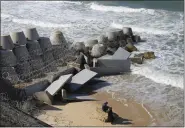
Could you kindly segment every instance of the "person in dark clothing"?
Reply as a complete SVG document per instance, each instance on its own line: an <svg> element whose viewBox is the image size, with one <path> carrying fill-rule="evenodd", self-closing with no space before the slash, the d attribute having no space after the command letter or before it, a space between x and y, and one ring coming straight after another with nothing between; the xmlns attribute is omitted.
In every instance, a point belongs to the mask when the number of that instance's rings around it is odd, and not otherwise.
<svg viewBox="0 0 185 128"><path fill-rule="evenodd" d="M102 105L102 109L104 112L108 112L107 111L109 107L108 105L107 107L108 102L106 102Z"/></svg>
<svg viewBox="0 0 185 128"><path fill-rule="evenodd" d="M111 122L111 124L114 120L112 109L112 107L109 107L108 112L108 118L104 121L107 122Z"/></svg>

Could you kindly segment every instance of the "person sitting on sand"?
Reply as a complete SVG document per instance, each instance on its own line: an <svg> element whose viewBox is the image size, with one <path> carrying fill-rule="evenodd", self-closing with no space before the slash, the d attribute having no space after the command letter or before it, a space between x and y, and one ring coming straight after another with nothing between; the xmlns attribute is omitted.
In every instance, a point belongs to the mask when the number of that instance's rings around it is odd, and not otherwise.
<svg viewBox="0 0 185 128"><path fill-rule="evenodd" d="M104 104L103 102L102 109L105 113L106 111L107 113L107 111L109 107L108 105L107 107L108 102L105 102Z"/></svg>
<svg viewBox="0 0 185 128"><path fill-rule="evenodd" d="M111 122L111 124L114 120L112 109L112 107L109 107L108 112L108 118L104 121L107 122Z"/></svg>

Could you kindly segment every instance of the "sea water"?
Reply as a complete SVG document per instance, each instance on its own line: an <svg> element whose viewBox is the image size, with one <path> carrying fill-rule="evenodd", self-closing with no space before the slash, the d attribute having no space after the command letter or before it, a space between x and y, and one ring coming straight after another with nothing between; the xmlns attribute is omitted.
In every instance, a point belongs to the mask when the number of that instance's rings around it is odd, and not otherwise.
<svg viewBox="0 0 185 128"><path fill-rule="evenodd" d="M9 34L9 32L22 30L23 28L36 27L40 36L45 36L49 37L52 31L57 30L61 30L66 38L68 40L72 42L83 41L89 38L97 38L100 34L104 34L109 28L114 28L131 27L134 33L140 35L142 39L147 41L136 44L136 46L141 52L146 51L154 51L157 59L147 60L141 65L134 64L131 67L132 72L120 76L108 77L103 78L112 83L112 86L105 87L102 89L112 93L116 92L119 94L119 98L133 98L140 103L147 104L156 115L156 117L161 117L162 126L183 126L183 110L184 106L183 101L183 89L184 61L183 54L184 56L184 32L183 27L184 23L183 8L184 3L180 1L152 1L138 2L134 1L130 2L126 1L114 1L88 2L56 1L12 1L14 2L4 1L1 4L1 34Z"/></svg>

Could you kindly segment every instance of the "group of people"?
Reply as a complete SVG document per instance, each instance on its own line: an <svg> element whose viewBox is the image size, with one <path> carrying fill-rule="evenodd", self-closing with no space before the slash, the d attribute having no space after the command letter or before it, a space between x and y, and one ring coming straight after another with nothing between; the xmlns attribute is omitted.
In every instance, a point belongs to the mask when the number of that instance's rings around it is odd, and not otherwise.
<svg viewBox="0 0 185 128"><path fill-rule="evenodd" d="M102 108L103 111L107 113L108 113L108 118L104 121L107 122L111 122L111 124L114 120L113 111L112 112L112 107L110 107L108 106L108 102L104 102L106 103L103 103Z"/></svg>

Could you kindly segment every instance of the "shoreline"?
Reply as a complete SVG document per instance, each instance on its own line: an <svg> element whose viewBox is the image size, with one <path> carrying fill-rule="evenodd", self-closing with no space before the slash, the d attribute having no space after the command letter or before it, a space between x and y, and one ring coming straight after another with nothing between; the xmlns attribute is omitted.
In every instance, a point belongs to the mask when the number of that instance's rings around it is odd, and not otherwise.
<svg viewBox="0 0 185 128"><path fill-rule="evenodd" d="M47 105L45 105L40 108L42 112L38 114L40 115L34 116L37 118L55 127L60 126L150 126L152 121L152 119L146 110L139 104L133 101L128 101L124 102L128 105L122 104L121 102L114 100L116 99L111 98L111 95L105 92L98 92L89 96L94 98L98 101L84 101L80 102L62 103L61 102L51 106ZM103 122L102 119L106 116L101 112L101 105L104 101L108 101L109 105L113 108L113 112L117 114L116 118L112 124Z"/></svg>

